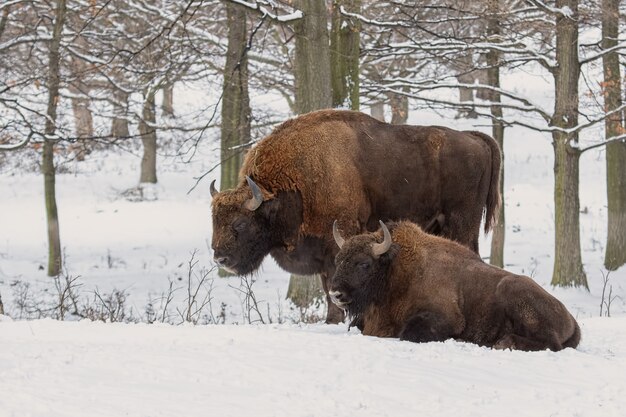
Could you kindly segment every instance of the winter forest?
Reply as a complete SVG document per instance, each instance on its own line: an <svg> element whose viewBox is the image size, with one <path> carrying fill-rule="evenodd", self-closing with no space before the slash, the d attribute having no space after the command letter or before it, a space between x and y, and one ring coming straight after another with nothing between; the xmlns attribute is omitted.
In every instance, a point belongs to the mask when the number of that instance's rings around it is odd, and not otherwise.
<svg viewBox="0 0 626 417"><path fill-rule="evenodd" d="M175 413L278 416L357 415L435 415L622 416L626 407L626 85L626 3L620 0L433 0L427 1L303 0L0 0L0 376L0 416L65 416L92 415L169 416ZM241 170L247 153L285 121L322 109L354 110L390 125L440 126L461 131L479 131L492 137L501 148L500 203L493 228L478 238L481 261L527 277L565 306L580 326L581 340L576 349L527 351L493 349L456 338L426 343L373 336L346 319L338 324L325 324L331 304L325 276L289 273L270 255L255 272L239 276L216 262L213 205L220 194L246 183ZM381 157L390 167L399 162Z"/></svg>

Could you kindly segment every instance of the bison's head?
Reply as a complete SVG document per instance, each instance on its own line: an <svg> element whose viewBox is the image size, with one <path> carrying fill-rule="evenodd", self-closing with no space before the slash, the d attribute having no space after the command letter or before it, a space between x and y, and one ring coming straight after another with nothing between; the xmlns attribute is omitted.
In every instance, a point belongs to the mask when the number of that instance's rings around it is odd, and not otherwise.
<svg viewBox="0 0 626 417"><path fill-rule="evenodd" d="M342 239L337 229L337 221L333 226L333 234L340 250L335 259L336 271L329 284L329 294L333 302L339 307L345 310L352 316L357 316L363 312L366 306L375 301L383 293L387 280L387 273L390 265L397 252L397 245L393 244L389 230L382 221L380 221L382 232L368 233L354 236L347 240ZM379 242L382 233L383 241Z"/></svg>
<svg viewBox="0 0 626 417"><path fill-rule="evenodd" d="M263 259L269 252L273 244L272 233L272 225L274 200L264 201L263 194L258 185L250 178L246 176L247 184L228 191L218 192L215 188L213 180L210 188L213 199L212 206L213 231L212 244L215 262L221 267L233 273L245 275L257 270Z"/></svg>

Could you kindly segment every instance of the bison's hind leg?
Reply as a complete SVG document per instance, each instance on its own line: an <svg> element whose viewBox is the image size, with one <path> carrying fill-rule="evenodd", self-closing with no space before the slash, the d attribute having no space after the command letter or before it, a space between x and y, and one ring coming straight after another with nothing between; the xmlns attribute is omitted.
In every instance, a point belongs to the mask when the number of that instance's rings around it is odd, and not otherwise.
<svg viewBox="0 0 626 417"><path fill-rule="evenodd" d="M506 349L528 351L539 351L549 349L553 351L557 351L563 349L563 347L558 341L556 336L549 342L533 339L515 334L508 334L499 339L493 346L494 349Z"/></svg>
<svg viewBox="0 0 626 417"><path fill-rule="evenodd" d="M566 348L576 348L580 342L581 338L581 333L579 325L574 321L574 330L573 335L564 342L563 343L563 347ZM572 320L574 320L573 317Z"/></svg>
<svg viewBox="0 0 626 417"><path fill-rule="evenodd" d="M510 275L502 279L496 288L496 298L499 305L512 325L512 329L494 344L494 348L507 348L530 351L549 349L556 352L570 345L564 345L574 331L575 322L562 304L528 277Z"/></svg>
<svg viewBox="0 0 626 417"><path fill-rule="evenodd" d="M419 343L435 341L444 341L452 336L452 327L444 315L431 311L419 311L411 316L404 325L403 329L400 333L400 339Z"/></svg>

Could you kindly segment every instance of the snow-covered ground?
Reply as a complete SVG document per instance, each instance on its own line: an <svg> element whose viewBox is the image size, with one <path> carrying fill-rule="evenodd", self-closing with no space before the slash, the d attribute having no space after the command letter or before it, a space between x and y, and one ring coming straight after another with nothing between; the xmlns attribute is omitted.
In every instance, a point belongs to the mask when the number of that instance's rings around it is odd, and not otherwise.
<svg viewBox="0 0 626 417"><path fill-rule="evenodd" d="M418 344L362 336L343 325L187 326L41 321L0 321L0 415L20 417L33 416L202 416L411 416L530 416L585 416L622 417L626 409L626 317L616 318L588 318L580 321L584 338L578 350L569 349L556 353L547 351L534 353L497 351L457 342Z"/></svg>
<svg viewBox="0 0 626 417"><path fill-rule="evenodd" d="M179 324L184 318L190 257L196 251L191 283L196 286L203 267L210 271L199 294L212 300L196 318L199 323L224 321L225 325L183 326L39 320L29 321L0 318L0 416L89 416L252 415L302 416L359 414L376 416L433 415L623 416L626 409L626 266L610 274L606 290L612 289L611 317L599 317L605 271L602 265L606 235L606 205L603 150L591 150L581 158L581 243L590 290L550 288L553 253L553 162L550 138L519 128L506 129L505 195L507 229L505 259L508 270L529 275L565 303L581 324L583 339L579 349L560 352L499 352L453 341L422 345L364 337L344 326L294 324L304 316L323 315L323 307L302 312L285 300L289 276L268 258L252 284L260 311L252 310L239 277L219 278L211 268L211 233L209 183L216 175L209 176L189 193L197 177L215 164L215 144L208 144L190 165L173 158L160 157L156 200L137 202L125 200L121 192L137 184L139 157L127 153L95 152L84 162L66 164L57 178L58 205L67 276L74 277L80 302L90 302L96 290L104 299L116 289L125 293L127 310L135 320L157 319ZM47 251L42 176L20 170L0 170L0 291L6 312L14 318L38 317L28 300L52 306L57 296L53 281L45 275ZM487 132L484 121L462 121L425 112L412 112L412 124L440 124L457 128L478 128ZM481 239L481 254L489 256L489 236ZM167 311L164 306L170 283L174 292Z"/></svg>

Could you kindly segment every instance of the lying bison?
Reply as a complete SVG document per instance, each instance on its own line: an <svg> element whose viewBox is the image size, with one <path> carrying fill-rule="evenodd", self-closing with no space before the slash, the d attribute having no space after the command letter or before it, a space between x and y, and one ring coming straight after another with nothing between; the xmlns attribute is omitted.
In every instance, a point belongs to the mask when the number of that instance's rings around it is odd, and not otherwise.
<svg viewBox="0 0 626 417"><path fill-rule="evenodd" d="M282 268L291 273L307 275L321 273L323 287L327 293L327 280L335 273L334 258L337 251L331 233L333 219L339 219L345 233L354 234L377 229L379 220L409 219L421 225L429 231L455 240L478 252L478 240L482 215L486 215L485 231L489 230L499 203L500 150L494 140L488 136L477 132L461 132L446 128L386 124L359 112L324 110L307 114L283 123L247 153L240 174L240 181L235 189L218 192L211 183L213 226L212 245L215 261L224 268L238 274L249 274L257 269L266 255L271 254ZM343 313L329 301L328 323L343 321Z"/></svg>
<svg viewBox="0 0 626 417"><path fill-rule="evenodd" d="M382 231L358 235L344 241L334 224L333 230L337 244L341 247L336 259L337 270L329 284L331 300L353 317L352 325L358 326L366 336L395 337L416 342L442 341L451 338L500 349L542 350L547 348L556 351L569 347L575 348L580 340L580 330L575 320L561 303L528 277L516 275L485 263L473 252L455 242L425 233L416 224L404 222L390 224L391 233L381 221ZM383 235L382 244L378 242Z"/></svg>

